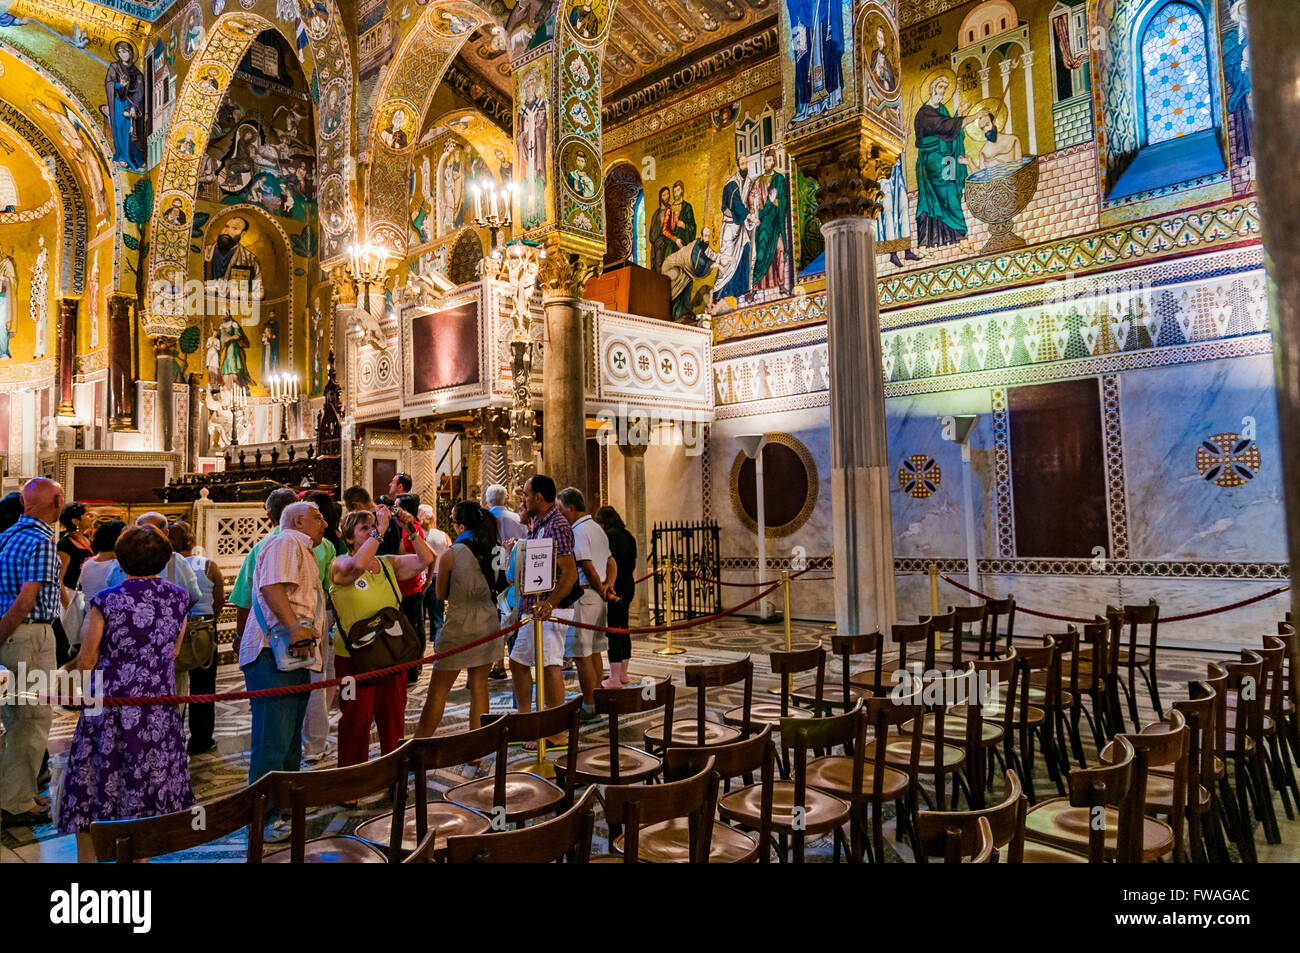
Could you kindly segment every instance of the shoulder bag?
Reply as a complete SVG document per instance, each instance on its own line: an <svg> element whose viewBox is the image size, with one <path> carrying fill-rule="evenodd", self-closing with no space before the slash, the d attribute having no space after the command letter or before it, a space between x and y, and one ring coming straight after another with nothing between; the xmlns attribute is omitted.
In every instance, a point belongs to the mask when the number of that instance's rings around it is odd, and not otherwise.
<svg viewBox="0 0 1300 953"><path fill-rule="evenodd" d="M339 623L341 637L356 671L362 673L420 659L425 645L400 608L401 599L387 559L378 556L382 572L391 587L395 602L364 619L354 622L345 633Z"/></svg>

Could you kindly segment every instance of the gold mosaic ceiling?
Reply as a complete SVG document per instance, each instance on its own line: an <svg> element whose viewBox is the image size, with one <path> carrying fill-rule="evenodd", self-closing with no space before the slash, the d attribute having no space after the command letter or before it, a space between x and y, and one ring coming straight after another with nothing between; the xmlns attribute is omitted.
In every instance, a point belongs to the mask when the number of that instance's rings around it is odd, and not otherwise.
<svg viewBox="0 0 1300 953"><path fill-rule="evenodd" d="M604 66L604 90L607 95L646 78L713 45L746 32L777 15L777 0L619 0L615 9L614 20L605 51ZM464 48L461 55L467 63L505 93L510 90L509 63L503 43L494 44L492 36L480 30Z"/></svg>

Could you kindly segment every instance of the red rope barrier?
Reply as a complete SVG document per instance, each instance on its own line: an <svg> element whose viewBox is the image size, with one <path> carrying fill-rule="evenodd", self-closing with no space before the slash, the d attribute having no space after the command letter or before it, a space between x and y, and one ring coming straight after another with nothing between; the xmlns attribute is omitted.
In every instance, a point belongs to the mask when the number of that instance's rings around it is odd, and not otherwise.
<svg viewBox="0 0 1300 953"><path fill-rule="evenodd" d="M1170 623L1191 620L1234 610L1272 597L1289 590L1290 586L1281 586L1263 593L1226 605L1196 612L1162 618L1159 622ZM1017 604L1015 610L1034 616L1059 621L1088 624L1096 619L1072 617L1037 611ZM940 574L943 579L958 589L985 599L997 598L983 593L957 582L946 575Z"/></svg>
<svg viewBox="0 0 1300 953"><path fill-rule="evenodd" d="M687 578L692 578L710 584L732 587L757 587L769 583L726 581L705 576L689 571L683 570L682 575ZM811 560L813 564L791 575L791 581L815 569L828 568L819 564L825 561L825 559ZM833 575L824 577L811 577L810 581L816 580L833 579Z"/></svg>
<svg viewBox="0 0 1300 953"><path fill-rule="evenodd" d="M711 615L673 625L633 628L614 628L579 622L575 620L560 620L564 624L583 629L618 634L654 634L696 627L735 613L755 603L779 589L781 584L778 582L744 602L730 608Z"/></svg>

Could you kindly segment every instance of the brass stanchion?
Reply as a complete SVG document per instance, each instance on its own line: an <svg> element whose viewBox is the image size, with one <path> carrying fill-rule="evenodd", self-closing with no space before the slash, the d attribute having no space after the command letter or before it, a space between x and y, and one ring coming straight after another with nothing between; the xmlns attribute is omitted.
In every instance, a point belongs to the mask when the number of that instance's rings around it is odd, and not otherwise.
<svg viewBox="0 0 1300 953"><path fill-rule="evenodd" d="M545 694L543 620L534 614L533 621L535 648L535 671L536 711L540 713L545 709ZM545 759L547 739L543 736L537 742L537 759L535 763L523 769L526 773L530 773L549 780L555 777L555 769L553 764Z"/></svg>
<svg viewBox="0 0 1300 953"><path fill-rule="evenodd" d="M930 587L931 617L937 616L939 612L938 579L938 567L936 562L930 562L927 566L929 577ZM936 631L932 637L935 650L940 648L940 634Z"/></svg>
<svg viewBox="0 0 1300 953"><path fill-rule="evenodd" d="M783 592L783 610L785 645L785 650L790 653L792 643L791 639L790 596L790 574L788 570L783 570L781 577Z"/></svg>
<svg viewBox="0 0 1300 953"><path fill-rule="evenodd" d="M654 650L654 654L665 656L684 654L685 650L681 648L672 646L672 631L671 626L673 621L674 607L674 584L673 561L670 556L667 560L666 573L666 584L665 591L667 603L665 617L666 623L669 627L666 632L666 643L664 647Z"/></svg>

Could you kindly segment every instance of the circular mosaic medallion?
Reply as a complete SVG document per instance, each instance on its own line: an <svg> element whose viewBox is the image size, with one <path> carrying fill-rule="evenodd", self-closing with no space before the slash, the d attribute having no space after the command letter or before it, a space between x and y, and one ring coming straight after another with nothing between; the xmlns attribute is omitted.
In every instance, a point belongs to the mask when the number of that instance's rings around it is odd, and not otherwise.
<svg viewBox="0 0 1300 953"><path fill-rule="evenodd" d="M569 76L577 86L586 90L592 86L594 73L590 59L579 50L571 50L567 56L565 62L565 68Z"/></svg>
<svg viewBox="0 0 1300 953"><path fill-rule="evenodd" d="M768 435L768 441L762 450L764 467L764 508L766 535L770 538L790 535L802 527L813 513L818 497L818 471L812 455L803 443L790 434L776 433ZM730 492L733 509L740 522L752 533L757 533L757 494L755 461L740 451L733 461L730 477Z"/></svg>
<svg viewBox="0 0 1300 953"><path fill-rule="evenodd" d="M1212 435L1201 442L1195 454L1195 464L1198 472L1204 480L1218 486L1228 488L1242 485L1256 476L1260 468L1262 460L1258 446L1254 441L1234 432L1224 432Z"/></svg>
<svg viewBox="0 0 1300 953"><path fill-rule="evenodd" d="M934 459L924 454L914 454L904 460L899 471L899 485L909 496L919 499L930 497L939 489L941 482L941 470Z"/></svg>
<svg viewBox="0 0 1300 953"><path fill-rule="evenodd" d="M345 127L345 113L347 106L347 88L343 79L336 79L328 84L322 94L319 119L319 127L321 138L327 140L335 138Z"/></svg>

